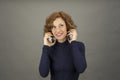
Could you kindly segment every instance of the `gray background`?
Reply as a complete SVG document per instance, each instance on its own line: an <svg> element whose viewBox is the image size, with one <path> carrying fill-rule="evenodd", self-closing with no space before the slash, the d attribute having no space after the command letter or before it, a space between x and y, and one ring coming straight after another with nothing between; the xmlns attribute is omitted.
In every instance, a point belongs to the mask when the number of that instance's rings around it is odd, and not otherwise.
<svg viewBox="0 0 120 80"><path fill-rule="evenodd" d="M4 1L0 1L0 80L49 80L50 74L46 79L42 78L39 74L38 68L42 50L43 40L43 27L45 20L46 16L55 11L59 11L62 10L72 16L72 18L77 26L78 35L78 40L84 42L86 46L86 54L87 64L88 66L86 70L79 78L79 80L120 80L120 1L114 0L98 0L90 0L86 1L82 0L81 1L75 0L63 0L55 1L57 0L49 1L39 1L35 0L27 1L29 0L24 1L16 0L18 1L13 0L9 1L5 0Z"/></svg>

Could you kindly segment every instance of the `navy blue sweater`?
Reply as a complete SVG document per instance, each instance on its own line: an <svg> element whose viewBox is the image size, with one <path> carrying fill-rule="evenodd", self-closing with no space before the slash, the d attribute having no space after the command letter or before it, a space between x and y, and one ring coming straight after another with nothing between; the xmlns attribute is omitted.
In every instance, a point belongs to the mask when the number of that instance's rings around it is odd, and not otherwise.
<svg viewBox="0 0 120 80"><path fill-rule="evenodd" d="M49 71L51 75L51 79L49 80L78 80L79 74L85 71L85 70L87 66L85 56L85 47L83 43L82 42L74 41L73 40L70 44L68 41L66 41L62 43L56 42L56 44L55 45L50 47L45 45L43 47L42 54L40 62L39 69L40 74L42 77L46 77L49 73Z"/></svg>

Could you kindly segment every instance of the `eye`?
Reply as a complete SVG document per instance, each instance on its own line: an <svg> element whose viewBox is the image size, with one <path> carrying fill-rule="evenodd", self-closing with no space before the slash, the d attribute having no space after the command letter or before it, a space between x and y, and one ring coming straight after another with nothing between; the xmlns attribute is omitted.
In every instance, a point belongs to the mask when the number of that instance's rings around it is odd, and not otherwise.
<svg viewBox="0 0 120 80"><path fill-rule="evenodd" d="M60 24L60 26L65 26L62 24Z"/></svg>
<svg viewBox="0 0 120 80"><path fill-rule="evenodd" d="M56 27L57 26L53 26L52 29L55 29Z"/></svg>
<svg viewBox="0 0 120 80"><path fill-rule="evenodd" d="M65 25L63 24L59 24L59 27L63 27Z"/></svg>

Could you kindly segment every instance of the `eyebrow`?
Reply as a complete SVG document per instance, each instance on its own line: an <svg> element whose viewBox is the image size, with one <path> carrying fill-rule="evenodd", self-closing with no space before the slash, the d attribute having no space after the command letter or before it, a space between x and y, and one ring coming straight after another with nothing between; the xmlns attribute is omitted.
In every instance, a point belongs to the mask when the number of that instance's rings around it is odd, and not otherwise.
<svg viewBox="0 0 120 80"><path fill-rule="evenodd" d="M65 25L65 23L61 22L58 24L58 26L63 25ZM54 25L53 23L53 27L57 27Z"/></svg>
<svg viewBox="0 0 120 80"><path fill-rule="evenodd" d="M59 25L64 25L64 23L60 23Z"/></svg>

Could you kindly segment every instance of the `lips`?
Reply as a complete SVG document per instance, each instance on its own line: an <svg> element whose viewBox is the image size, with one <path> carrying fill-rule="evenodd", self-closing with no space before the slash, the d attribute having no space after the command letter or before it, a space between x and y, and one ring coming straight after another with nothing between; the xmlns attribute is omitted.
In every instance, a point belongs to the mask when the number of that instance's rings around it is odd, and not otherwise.
<svg viewBox="0 0 120 80"><path fill-rule="evenodd" d="M63 32L60 32L55 35L58 37L59 37L63 35Z"/></svg>

